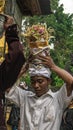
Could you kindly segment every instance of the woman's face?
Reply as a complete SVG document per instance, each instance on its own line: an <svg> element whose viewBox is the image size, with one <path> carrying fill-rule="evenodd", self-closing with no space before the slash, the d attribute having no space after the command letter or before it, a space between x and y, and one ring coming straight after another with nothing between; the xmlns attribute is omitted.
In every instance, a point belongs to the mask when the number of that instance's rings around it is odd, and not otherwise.
<svg viewBox="0 0 73 130"><path fill-rule="evenodd" d="M49 89L48 86L50 83L50 79L46 78L42 76L33 76L35 77L31 77L31 85L34 89L35 92L38 97L39 97L46 93L48 90Z"/></svg>

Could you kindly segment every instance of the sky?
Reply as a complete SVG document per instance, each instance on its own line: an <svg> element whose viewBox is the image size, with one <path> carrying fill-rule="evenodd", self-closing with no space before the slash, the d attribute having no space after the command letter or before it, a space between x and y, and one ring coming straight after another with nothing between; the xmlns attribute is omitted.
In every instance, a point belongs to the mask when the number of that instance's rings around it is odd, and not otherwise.
<svg viewBox="0 0 73 130"><path fill-rule="evenodd" d="M64 11L65 13L69 13L72 14L73 12L73 0L60 0L60 4L62 4L63 2L64 6Z"/></svg>

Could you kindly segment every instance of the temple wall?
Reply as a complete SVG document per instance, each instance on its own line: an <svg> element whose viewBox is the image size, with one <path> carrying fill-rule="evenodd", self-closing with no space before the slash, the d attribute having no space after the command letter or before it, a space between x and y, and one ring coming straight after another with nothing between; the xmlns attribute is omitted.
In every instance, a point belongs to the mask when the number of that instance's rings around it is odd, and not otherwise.
<svg viewBox="0 0 73 130"><path fill-rule="evenodd" d="M5 13L10 15L14 17L15 23L17 23L20 30L21 26L22 18L22 14L16 2L16 0L6 0L5 7Z"/></svg>

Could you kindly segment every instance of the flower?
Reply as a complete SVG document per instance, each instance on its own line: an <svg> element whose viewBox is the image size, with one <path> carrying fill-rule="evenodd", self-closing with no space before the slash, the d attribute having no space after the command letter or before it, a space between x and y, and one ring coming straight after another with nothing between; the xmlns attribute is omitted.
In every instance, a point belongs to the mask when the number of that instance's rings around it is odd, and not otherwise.
<svg viewBox="0 0 73 130"><path fill-rule="evenodd" d="M33 25L30 27L28 27L28 28L25 35L25 36L27 40L28 38L29 42L40 42L42 37L44 40L44 41L48 40L48 32L45 26L46 25L42 25L38 24L37 25Z"/></svg>
<svg viewBox="0 0 73 130"><path fill-rule="evenodd" d="M30 26L32 27L28 27L24 35L31 49L32 48L41 48L47 46L48 46L50 37L52 33L52 31L49 31L51 30L47 28L47 26L43 24L38 24L34 25ZM51 29L52 30L52 27Z"/></svg>

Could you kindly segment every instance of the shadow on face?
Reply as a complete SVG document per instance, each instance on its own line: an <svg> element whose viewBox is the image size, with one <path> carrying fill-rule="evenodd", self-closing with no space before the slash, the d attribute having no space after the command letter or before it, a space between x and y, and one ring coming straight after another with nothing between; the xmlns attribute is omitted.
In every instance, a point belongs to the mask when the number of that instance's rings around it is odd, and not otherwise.
<svg viewBox="0 0 73 130"><path fill-rule="evenodd" d="M49 88L48 86L50 85L51 81L50 79L42 76L32 76L31 79L31 85L33 88L37 96L41 96L47 92Z"/></svg>

